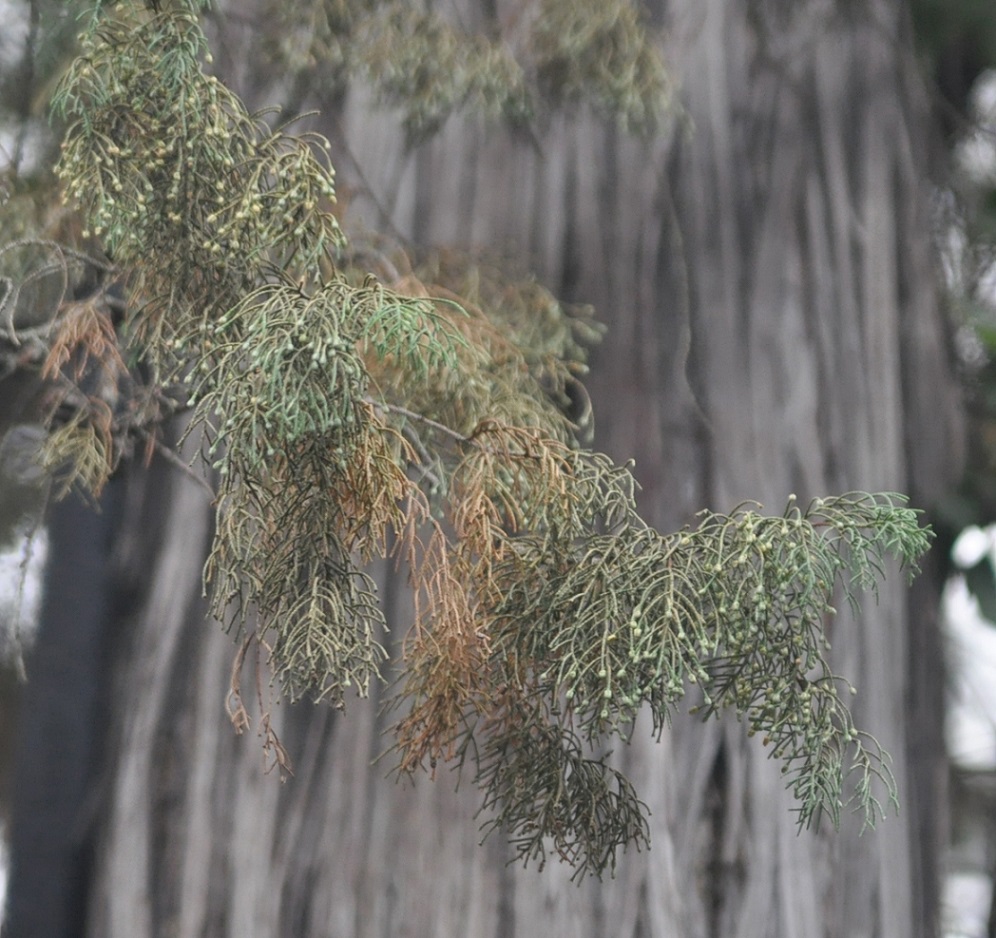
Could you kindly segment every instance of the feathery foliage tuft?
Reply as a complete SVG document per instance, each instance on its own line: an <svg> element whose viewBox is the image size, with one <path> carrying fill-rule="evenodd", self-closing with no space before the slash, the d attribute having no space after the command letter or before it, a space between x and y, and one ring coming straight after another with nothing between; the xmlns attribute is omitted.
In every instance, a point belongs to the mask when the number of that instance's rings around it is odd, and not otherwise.
<svg viewBox="0 0 996 938"><path fill-rule="evenodd" d="M448 761L471 769L489 817L483 829L506 831L522 860L543 862L550 849L585 875L613 869L619 847L647 845L646 807L604 753L608 742L630 739L639 710L648 709L659 734L692 686L704 714L733 713L769 745L798 801L801 824L840 815L845 781L853 776L853 802L870 824L895 792L887 755L853 724L827 660L826 624L835 593L874 589L889 554L913 571L930 538L900 495L853 494L789 506L776 518L749 504L670 535L651 530L637 514L631 470L578 445L587 428L586 347L601 334L587 309L566 307L530 278L511 278L479 259L441 253L416 270L369 242L347 243L333 210L334 178L322 138L275 131L204 68L208 55L195 0L98 6L54 103L68 123L58 175L115 264L92 263L126 293L124 322L115 330L106 287L89 303L61 302L46 339L49 375L66 386L52 409L48 460L69 484L97 492L135 437L149 442L159 422L180 410L213 478L216 528L204 575L212 614L241 637L228 706L239 729L248 721L238 674L252 646L287 693L343 704L349 688L365 695L388 655L381 643L387 625L365 563L392 555L410 570L416 619L403 644L394 749L403 776ZM348 59L346 37L366 36L367 72L390 99L412 54L422 70L407 103L409 136L418 140L471 98L484 110L526 109L513 60L489 47L472 57L450 25L396 3L325 0L292 8L324 25L314 35ZM657 126L666 101L665 75L629 5L542 0L529 27L538 83L565 102L586 101L637 131ZM264 712L266 741L283 770L290 766Z"/></svg>
<svg viewBox="0 0 996 938"><path fill-rule="evenodd" d="M649 134L659 131L671 108L671 91L666 69L635 9L627 0L541 0L532 37L538 82L548 97L557 103L586 102L601 115L615 118L628 132Z"/></svg>
<svg viewBox="0 0 996 938"><path fill-rule="evenodd" d="M485 26L476 33L467 32L425 4L406 0L312 0L291 4L272 0L268 11L278 24L269 52L277 63L332 96L342 93L351 77L364 77L381 103L399 109L409 145L416 146L434 135L455 112L466 111L519 126L558 108L587 104L597 113L615 120L629 132L648 135L661 131L673 114L673 94L659 49L632 0L542 0L532 9L526 4L501 16L495 12L481 11Z"/></svg>

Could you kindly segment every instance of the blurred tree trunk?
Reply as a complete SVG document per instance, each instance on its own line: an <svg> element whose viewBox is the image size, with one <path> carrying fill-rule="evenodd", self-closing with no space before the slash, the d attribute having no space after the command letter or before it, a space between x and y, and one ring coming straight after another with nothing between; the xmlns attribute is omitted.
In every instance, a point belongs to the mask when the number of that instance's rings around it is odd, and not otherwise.
<svg viewBox="0 0 996 938"><path fill-rule="evenodd" d="M495 245L530 263L556 292L595 305L611 329L592 370L598 446L620 459L635 456L644 509L652 522L672 529L706 505L723 511L750 497L778 513L787 499L857 489L907 491L921 507L932 504L958 472L961 421L930 245L926 142L931 138L904 5L897 1L674 0L659 11L683 112L669 138L646 145L591 120L558 118L532 142L494 128L454 121L437 141L407 156L395 129L357 93L346 106L340 126L367 184L400 229L423 242ZM275 718L296 767L286 784L263 772L258 741L234 736L223 714L233 645L201 617L200 566L210 524L204 493L183 476L134 471L118 537L118 575L135 599L112 677L111 740L104 755L87 930L95 938L162 936L440 936L681 938L904 938L936 934L941 749L935 584L924 578L912 595L894 572L857 622L843 613L832 629L837 669L856 682L856 719L893 754L903 811L860 839L854 826L798 832L777 769L737 725L679 720L658 744L645 733L617 756L652 809L653 850L621 857L615 880L571 886L568 870L555 863L542 872L505 865L510 853L497 837L479 847L474 791L443 775L408 789L384 777L381 701L352 702L345 715L311 706L281 707ZM404 585L386 577L384 595L392 622L406 621ZM340 152L340 178L360 185Z"/></svg>

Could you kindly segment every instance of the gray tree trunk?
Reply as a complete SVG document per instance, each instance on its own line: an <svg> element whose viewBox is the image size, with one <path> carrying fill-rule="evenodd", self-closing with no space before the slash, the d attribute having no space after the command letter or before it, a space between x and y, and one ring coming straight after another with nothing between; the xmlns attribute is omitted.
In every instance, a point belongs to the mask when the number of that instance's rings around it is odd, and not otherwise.
<svg viewBox="0 0 996 938"><path fill-rule="evenodd" d="M364 178L400 228L422 241L500 246L526 259L555 290L596 305L611 331L596 358L592 382L599 447L621 459L635 456L645 512L661 527L679 526L704 506L724 510L749 497L779 512L786 499L855 489L907 491L929 506L957 472L960 422L930 248L925 141L930 135L903 5L896 0L742 0L673 0L660 12L683 113L669 138L644 145L592 120L559 118L540 135L540 149L500 130L455 121L438 140L407 158L389 121L373 118L360 95L351 100L342 124ZM855 825L798 833L776 766L735 725L679 720L659 743L641 735L618 756L652 810L653 850L621 857L616 879L574 887L556 862L541 872L506 866L510 851L498 838L480 846L474 792L443 776L408 789L383 776L380 700L352 703L345 715L301 704L276 714L297 772L286 784L265 773L256 739L234 736L223 713L233 643L201 617L200 567L210 522L202 491L176 473L153 489L136 475L118 554L143 596L116 674L113 740L106 758L89 924L93 938L300 936L564 938L905 938L935 934L938 831L936 676L920 664L931 646L933 593L923 585L914 606L901 576L892 575L857 621L842 615L832 628L836 668L858 684L857 718L893 755L904 810L859 841ZM392 621L406 621L403 586L389 579L384 592ZM129 545L155 544L141 571L129 566Z"/></svg>

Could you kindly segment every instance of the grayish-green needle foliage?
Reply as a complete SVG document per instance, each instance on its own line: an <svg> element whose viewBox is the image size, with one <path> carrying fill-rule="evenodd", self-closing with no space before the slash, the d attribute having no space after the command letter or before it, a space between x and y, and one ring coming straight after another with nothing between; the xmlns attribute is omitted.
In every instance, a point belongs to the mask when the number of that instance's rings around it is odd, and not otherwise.
<svg viewBox="0 0 996 938"><path fill-rule="evenodd" d="M327 95L342 93L351 77L363 77L381 102L398 110L410 145L419 144L438 131L452 114L463 111L519 124L542 118L547 112L568 105L586 105L634 134L649 135L661 130L672 116L673 94L659 48L631 0L538 0L498 17L496 9L479 11L485 21L478 32L470 32L418 0L300 0L294 4L271 0L270 15L278 25L268 51L283 69L305 75Z"/></svg>
<svg viewBox="0 0 996 938"><path fill-rule="evenodd" d="M638 711L648 707L659 734L691 684L707 714L730 711L764 737L797 799L803 825L825 812L837 823L848 776L855 805L871 823L895 791L886 754L853 724L828 663L825 624L834 592L873 588L889 553L913 570L930 537L900 495L850 495L789 507L773 519L749 505L668 536L651 529L637 515L631 470L578 446L574 426L561 410L585 370L585 344L599 335L585 311L568 309L532 280L509 281L488 266L451 255L388 282L361 269L332 212L333 178L321 138L275 132L204 68L207 52L196 0L161 0L156 11L137 1L96 9L54 103L68 124L58 172L66 190L120 269L129 298L120 359L142 357L150 374L144 397L186 409L216 481L216 533L204 574L213 614L242 636L230 703L237 726L250 719L241 701L241 666L250 648L288 694L343 702L348 687L364 695L387 654L379 643L387 625L364 563L392 553L410 571L417 613L400 661L395 749L402 774L447 760L470 765L492 828L507 831L526 862L552 850L585 874L613 869L618 847L647 844L646 810L632 786L602 755L611 739L629 740ZM575 4L592 15L576 23L566 3L541 0L529 25L537 78L564 102L584 98L638 128L650 124L664 81L630 13L604 14L612 4ZM99 401L80 404L70 421L52 425L53 460L87 467L75 478L97 489L121 456L120 436L137 428ZM341 3L286 5L296 15L319 14L356 37L381 30L366 52L382 59L370 72L386 91L409 54L383 31L407 15L395 4ZM109 358L108 321L68 309L52 346ZM415 137L440 123L455 99L423 100L447 69L419 60L425 79L408 132ZM426 27L455 63L466 50L431 16ZM279 763L289 766L264 712L260 721ZM501 96L470 72L486 109Z"/></svg>
<svg viewBox="0 0 996 938"><path fill-rule="evenodd" d="M518 538L508 561L519 587L506 593L494 613L497 624L492 649L500 660L527 659L540 671L530 677L549 711L570 713L573 732L593 745L614 734L627 739L640 708L648 705L659 733L691 683L701 686L701 707L708 713L732 712L765 738L799 802L799 823L807 825L825 810L834 824L839 823L844 776L855 775L854 800L871 816L880 809L870 784L877 775L891 798L895 795L887 761L873 739L856 731L825 657L829 649L823 623L835 612L829 601L837 585L851 598L855 589L873 587L887 551L911 563L926 550L930 540L898 496L854 494L813 502L802 512L792 500L782 517L765 517L747 506L727 516L704 512L698 526L667 537L645 527L633 513L610 534L573 532L573 564L552 568L542 560L552 552L537 537Z"/></svg>

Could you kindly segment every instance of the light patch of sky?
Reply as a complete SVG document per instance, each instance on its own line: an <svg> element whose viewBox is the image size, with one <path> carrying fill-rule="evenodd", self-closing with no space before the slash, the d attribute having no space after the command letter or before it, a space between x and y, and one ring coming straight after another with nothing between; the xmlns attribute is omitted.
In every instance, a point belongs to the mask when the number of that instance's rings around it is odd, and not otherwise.
<svg viewBox="0 0 996 938"><path fill-rule="evenodd" d="M970 593L963 577L955 576L946 586L943 599L949 658L951 666L951 696L947 716L947 735L949 755L957 765L971 769L996 769L996 627L982 616L977 600Z"/></svg>
<svg viewBox="0 0 996 938"><path fill-rule="evenodd" d="M956 151L956 159L959 167L980 183L996 185L996 148L993 141L993 131L996 126L996 71L990 70L981 75L977 80L973 89L970 105L975 129L960 142Z"/></svg>
<svg viewBox="0 0 996 938"><path fill-rule="evenodd" d="M996 626L982 615L977 599L970 592L963 576L957 574L948 581L942 600L949 658L952 667L951 694L947 728L949 753L955 764L974 769L996 769ZM996 524L983 529L977 526L969 526L957 538L952 548L952 562L960 569L970 569L986 559L996 572Z"/></svg>
<svg viewBox="0 0 996 938"><path fill-rule="evenodd" d="M17 163L17 171L22 174L29 175L41 168L40 161L45 151L45 144L50 138L50 129L45 122L33 122L24 129L0 128L0 168L5 169L14 165L15 157L18 152L18 144L20 144L20 151Z"/></svg>
<svg viewBox="0 0 996 938"><path fill-rule="evenodd" d="M2 17L3 27L0 31L0 67L7 67L12 64L16 64L23 54L29 27L29 4L22 2L11 2L11 0L0 0L0 17Z"/></svg>
<svg viewBox="0 0 996 938"><path fill-rule="evenodd" d="M17 67L23 56L28 36L30 5L22 0L0 0L0 69ZM15 127L0 127L0 169L7 169L12 165L18 149L18 136L22 135L20 157L17 168L20 173L32 173L38 168L37 161L44 148L40 145L49 133L46 122L42 121L36 126L30 126L26 129Z"/></svg>
<svg viewBox="0 0 996 938"><path fill-rule="evenodd" d="M986 935L989 905L992 891L992 881L986 874L969 872L956 872L948 875L945 879L943 893L944 912L943 933L946 938L981 938Z"/></svg>
<svg viewBox="0 0 996 938"><path fill-rule="evenodd" d="M972 771L996 771L996 624L983 617L977 598L969 591L964 575L958 574L948 580L942 599L943 620L950 670L946 730L948 753L955 766ZM972 869L973 862L959 863L956 858L954 869L943 878L944 938L983 938L987 933L987 922L993 891L993 878L983 869ZM996 572L996 524L985 528L970 526L961 533L952 547L951 558L956 567L967 570L986 560Z"/></svg>
<svg viewBox="0 0 996 938"><path fill-rule="evenodd" d="M44 530L40 529L31 537L26 537L11 550L0 553L0 621L4 622L7 630L0 647L7 653L12 649L14 636L19 636L21 643L30 643L36 626L42 593L42 574L47 548L47 539Z"/></svg>
<svg viewBox="0 0 996 938"><path fill-rule="evenodd" d="M31 643L36 627L42 592L42 576L47 548L47 540L44 530L40 528L33 538L26 537L11 550L0 553L0 620L4 630L0 638L0 655L6 657L14 655L18 642L22 647ZM0 823L0 925L3 921L9 877L9 849L6 831Z"/></svg>
<svg viewBox="0 0 996 938"><path fill-rule="evenodd" d="M945 587L942 602L951 674L951 698L948 710L947 733L949 754L956 765L975 770L996 770L996 624L985 618L963 575L954 575ZM986 560L996 576L996 524L984 528L970 526L961 533L952 547L951 558L956 567L967 570Z"/></svg>

